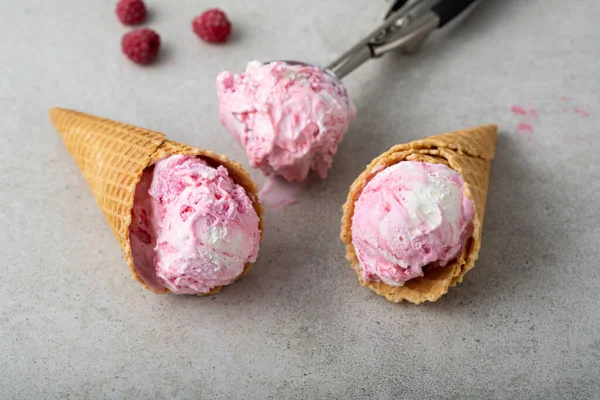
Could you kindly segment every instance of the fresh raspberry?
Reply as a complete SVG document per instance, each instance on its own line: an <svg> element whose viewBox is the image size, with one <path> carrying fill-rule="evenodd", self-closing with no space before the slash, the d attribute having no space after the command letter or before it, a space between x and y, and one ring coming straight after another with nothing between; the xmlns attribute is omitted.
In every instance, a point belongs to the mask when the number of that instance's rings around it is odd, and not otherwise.
<svg viewBox="0 0 600 400"><path fill-rule="evenodd" d="M116 8L116 12L118 17L123 24L128 25L136 25L142 23L146 18L147 12L145 4L142 0L119 0Z"/></svg>
<svg viewBox="0 0 600 400"><path fill-rule="evenodd" d="M193 30L198 37L208 42L215 43L222 43L226 41L231 32L231 24L227 18L226 14L223 11L216 9L210 9L204 12L193 20L192 24Z"/></svg>
<svg viewBox="0 0 600 400"><path fill-rule="evenodd" d="M131 60L139 64L150 64L156 57L160 47L160 38L158 34L152 30L147 28L140 28L127 33L123 36L121 44L123 53Z"/></svg>

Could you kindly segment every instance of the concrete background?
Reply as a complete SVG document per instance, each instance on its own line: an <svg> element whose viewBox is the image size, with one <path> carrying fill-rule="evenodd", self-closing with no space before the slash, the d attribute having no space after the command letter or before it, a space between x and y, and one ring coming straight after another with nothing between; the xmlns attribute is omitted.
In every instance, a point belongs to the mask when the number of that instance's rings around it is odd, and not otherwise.
<svg viewBox="0 0 600 400"><path fill-rule="evenodd" d="M600 399L600 215L600 137L599 133L600 3L588 0L567 3L559 0L486 0L465 21L431 39L417 56L390 55L370 63L344 79L359 111L340 149L327 181L312 181L297 205L278 212L267 210L265 238L257 265L249 276L213 298L156 296L132 281L119 248L77 168L47 118L48 108L63 106L162 131L173 139L225 153L247 165L243 152L219 125L214 79L221 69L242 70L248 60L299 59L327 63L361 37L376 22L382 3L373 0L335 1L310 0L218 1L234 23L235 37L222 47L203 44L191 33L190 19L215 3L201 0L147 1L153 15L148 25L161 33L164 45L159 63L146 69L132 64L120 54L120 37L127 30L116 21L111 1L52 0L0 1L0 217L4 226L0 231L0 399L119 398L230 399L337 398ZM358 285L338 238L341 209L349 185L371 159L395 143L487 122L499 123L501 134L491 177L482 249L477 266L458 287L437 302L419 306L390 303ZM260 185L265 179L254 170L252 175Z"/></svg>

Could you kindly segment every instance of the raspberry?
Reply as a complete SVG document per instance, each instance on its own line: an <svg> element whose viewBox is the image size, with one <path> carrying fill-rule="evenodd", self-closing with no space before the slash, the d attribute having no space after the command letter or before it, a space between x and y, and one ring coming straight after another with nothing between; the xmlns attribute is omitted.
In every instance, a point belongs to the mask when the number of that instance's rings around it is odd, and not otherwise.
<svg viewBox="0 0 600 400"><path fill-rule="evenodd" d="M142 0L119 0L116 8L116 12L118 17L123 24L128 25L136 25L142 23L146 18L147 12L145 4Z"/></svg>
<svg viewBox="0 0 600 400"><path fill-rule="evenodd" d="M183 222L184 221L185 222L189 217L189 216L195 212L195 210L193 207L189 206L183 206L180 211L180 216Z"/></svg>
<svg viewBox="0 0 600 400"><path fill-rule="evenodd" d="M193 30L198 37L208 42L215 43L222 43L226 41L231 32L231 24L227 18L226 14L223 11L216 9L210 9L204 12L193 20L192 24Z"/></svg>
<svg viewBox="0 0 600 400"><path fill-rule="evenodd" d="M123 53L131 60L139 64L150 64L156 57L160 47L160 38L158 34L152 30L147 28L140 28L127 33L123 36L121 44Z"/></svg>

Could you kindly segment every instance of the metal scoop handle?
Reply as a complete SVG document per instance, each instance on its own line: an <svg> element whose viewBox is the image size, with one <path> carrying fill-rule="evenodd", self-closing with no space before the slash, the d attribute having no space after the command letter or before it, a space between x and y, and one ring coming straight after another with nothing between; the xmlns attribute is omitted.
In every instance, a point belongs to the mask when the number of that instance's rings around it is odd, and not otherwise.
<svg viewBox="0 0 600 400"><path fill-rule="evenodd" d="M370 59L379 57L388 52L399 48L408 54L416 52L434 29L440 28L456 17L477 0L417 0L410 2L399 0L392 4L387 13L387 17L384 22L371 31L367 36L325 68L330 71L338 78L342 78Z"/></svg>

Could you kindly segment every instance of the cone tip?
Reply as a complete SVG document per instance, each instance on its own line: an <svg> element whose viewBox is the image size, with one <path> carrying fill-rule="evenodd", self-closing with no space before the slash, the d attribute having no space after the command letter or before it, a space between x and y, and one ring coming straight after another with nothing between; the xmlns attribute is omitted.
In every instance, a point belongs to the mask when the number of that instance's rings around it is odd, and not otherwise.
<svg viewBox="0 0 600 400"><path fill-rule="evenodd" d="M55 124L60 115L66 111L68 110L66 110L58 107L54 107L49 110L49 114L51 121Z"/></svg>
<svg viewBox="0 0 600 400"><path fill-rule="evenodd" d="M477 128L482 130L487 134L496 137L497 137L498 129L498 125L496 124L485 124L487 125L482 125Z"/></svg>
<svg viewBox="0 0 600 400"><path fill-rule="evenodd" d="M496 124L485 124L487 125L483 125L480 127L488 131L492 132L497 133L498 129L498 125Z"/></svg>

